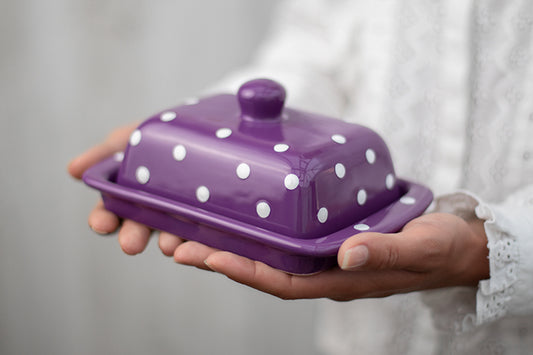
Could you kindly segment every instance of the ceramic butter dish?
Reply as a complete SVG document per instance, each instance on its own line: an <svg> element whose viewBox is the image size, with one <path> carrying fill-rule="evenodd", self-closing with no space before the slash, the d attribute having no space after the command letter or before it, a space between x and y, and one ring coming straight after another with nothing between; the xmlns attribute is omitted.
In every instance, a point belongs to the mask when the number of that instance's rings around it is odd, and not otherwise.
<svg viewBox="0 0 533 355"><path fill-rule="evenodd" d="M328 268L336 263L336 253L344 240L362 231L393 232L400 230L405 223L423 213L432 200L432 193L426 187L396 177L388 148L382 139L370 129L320 115L284 107L285 89L277 83L266 79L256 79L243 84L236 95L223 94L195 100L159 113L145 121L133 132L125 151L90 168L82 177L86 184L101 191L106 208L116 214L180 236L264 262L276 268L295 274L311 274Z"/></svg>

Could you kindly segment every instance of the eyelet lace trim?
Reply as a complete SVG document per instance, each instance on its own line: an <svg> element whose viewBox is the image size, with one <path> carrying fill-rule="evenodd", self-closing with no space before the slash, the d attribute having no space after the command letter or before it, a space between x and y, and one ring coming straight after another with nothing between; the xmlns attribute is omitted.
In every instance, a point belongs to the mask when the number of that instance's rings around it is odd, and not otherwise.
<svg viewBox="0 0 533 355"><path fill-rule="evenodd" d="M476 324L482 324L497 319L507 314L507 304L511 298L514 291L512 285L516 282L517 278L516 273L520 255L518 246L514 238L508 234L500 230L495 221L494 215L488 206L481 205L476 208L476 213L478 217L487 220L485 227L488 241L490 268L491 275L490 279L481 281L477 297L477 317Z"/></svg>
<svg viewBox="0 0 533 355"><path fill-rule="evenodd" d="M506 221L497 221L493 209L482 203L474 194L464 191L454 194L442 196L434 201L432 212L443 212L452 213L466 219L475 218L486 220L485 225L489 249L490 279L481 281L477 292L475 305L469 301L474 299L473 294L464 290L456 290L450 294L448 289L448 298L453 298L461 307L454 312L445 311L439 307L431 300L437 293L433 292L434 296L426 295L424 300L433 308L439 308L438 312L441 316L440 328L447 328L457 333L467 332L476 326L499 318L507 314L507 305L514 292L513 285L517 279L517 269L520 256L518 244L514 237L502 231L501 223ZM437 296L437 301L442 303L442 297Z"/></svg>

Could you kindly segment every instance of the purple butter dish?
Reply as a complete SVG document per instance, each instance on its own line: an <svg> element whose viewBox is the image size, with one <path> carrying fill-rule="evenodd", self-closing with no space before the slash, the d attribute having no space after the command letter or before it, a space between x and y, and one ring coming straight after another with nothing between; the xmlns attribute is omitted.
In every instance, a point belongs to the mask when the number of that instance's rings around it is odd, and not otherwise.
<svg viewBox="0 0 533 355"><path fill-rule="evenodd" d="M220 249L230 251L293 274L313 274L335 265L337 251L344 240L358 233L367 231L386 233L399 231L408 221L422 214L434 197L428 188L396 177L389 151L384 141L374 132L366 127L319 115L284 107L285 91L281 85L269 79L256 79L243 84L236 95L224 94L193 100L159 113L143 122L131 135L125 151L97 164L86 171L83 177L85 183L101 192L106 208L120 216Z"/></svg>

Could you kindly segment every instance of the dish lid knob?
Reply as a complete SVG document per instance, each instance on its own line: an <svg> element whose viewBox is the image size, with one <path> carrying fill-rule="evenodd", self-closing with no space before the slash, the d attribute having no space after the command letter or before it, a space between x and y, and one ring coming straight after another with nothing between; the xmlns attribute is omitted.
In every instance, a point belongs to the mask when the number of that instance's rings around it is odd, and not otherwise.
<svg viewBox="0 0 533 355"><path fill-rule="evenodd" d="M285 89L278 83L272 80L266 79L256 79L244 83L239 89L237 95L241 111L242 118L246 120L272 120L279 119L283 108L286 95Z"/></svg>

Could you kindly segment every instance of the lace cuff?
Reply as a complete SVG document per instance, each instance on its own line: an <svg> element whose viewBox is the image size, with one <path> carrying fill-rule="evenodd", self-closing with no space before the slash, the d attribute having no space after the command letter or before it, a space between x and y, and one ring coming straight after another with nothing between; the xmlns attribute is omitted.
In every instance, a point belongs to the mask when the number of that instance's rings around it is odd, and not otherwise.
<svg viewBox="0 0 533 355"><path fill-rule="evenodd" d="M480 218L486 220L485 227L488 240L491 278L480 282L477 298L477 324L485 323L504 316L516 316L533 314L533 252L533 184L511 195L503 204L495 205L481 204L476 207L476 215Z"/></svg>
<svg viewBox="0 0 533 355"><path fill-rule="evenodd" d="M489 252L490 272L491 277L487 280L482 280L479 285L479 289L477 293L477 315L476 324L482 324L502 317L506 315L508 310L509 302L514 291L513 285L517 280L517 269L520 258L520 254L518 244L515 237L508 233L503 227L500 222L502 218L498 218L498 210L487 205L481 204L477 206L475 211L478 218L486 220L485 225L485 230L487 235Z"/></svg>
<svg viewBox="0 0 533 355"><path fill-rule="evenodd" d="M533 258L525 258L520 256L533 254L533 187L531 187L513 195L502 204L497 205L487 204L470 193L462 192L440 197L435 202L431 212L443 212L452 213L465 219L476 218L484 220L489 249L490 279L480 281L476 296L473 289L469 290L464 288L446 289L427 292L424 296L424 300L434 313L438 313L439 327L453 328L457 332L463 332L505 316L533 314ZM438 304L445 301L451 307L443 307ZM456 309L452 313L449 309Z"/></svg>

